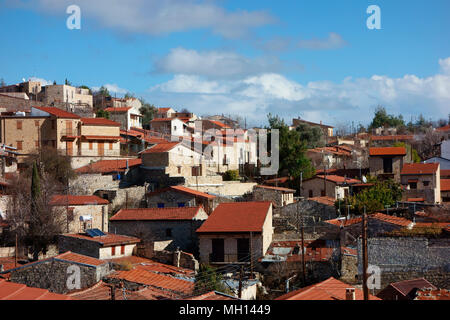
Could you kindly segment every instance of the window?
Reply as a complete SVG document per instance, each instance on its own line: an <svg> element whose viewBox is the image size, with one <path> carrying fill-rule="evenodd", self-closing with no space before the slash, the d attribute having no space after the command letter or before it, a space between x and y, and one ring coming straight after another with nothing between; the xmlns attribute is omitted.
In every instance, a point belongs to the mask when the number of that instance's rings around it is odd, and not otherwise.
<svg viewBox="0 0 450 320"><path fill-rule="evenodd" d="M157 206L159 208L164 208L165 206L165 204L163 203L158 203Z"/></svg>
<svg viewBox="0 0 450 320"><path fill-rule="evenodd" d="M411 182L409 183L410 189L417 189L417 182Z"/></svg>
<svg viewBox="0 0 450 320"><path fill-rule="evenodd" d="M309 197L312 198L313 196L313 190L309 190Z"/></svg>
<svg viewBox="0 0 450 320"><path fill-rule="evenodd" d="M392 168L393 159L391 158L383 158L383 165L384 173L393 173L393 166Z"/></svg>
<svg viewBox="0 0 450 320"><path fill-rule="evenodd" d="M181 207L185 207L185 203L178 203L178 207L181 208Z"/></svg>
<svg viewBox="0 0 450 320"><path fill-rule="evenodd" d="M35 145L38 149L39 147L39 142L37 139L35 142Z"/></svg>
<svg viewBox="0 0 450 320"><path fill-rule="evenodd" d="M423 185L424 187L428 187L430 183L430 181L423 181Z"/></svg>
<svg viewBox="0 0 450 320"><path fill-rule="evenodd" d="M91 140L89 143L89 150L93 150L93 143Z"/></svg>
<svg viewBox="0 0 450 320"><path fill-rule="evenodd" d="M178 166L177 168L178 170L178 174L181 174L181 166Z"/></svg>
<svg viewBox="0 0 450 320"><path fill-rule="evenodd" d="M109 145L109 150L113 150L113 142L110 142Z"/></svg>
<svg viewBox="0 0 450 320"><path fill-rule="evenodd" d="M22 143L24 142L20 141L17 141L17 150L22 150L23 147Z"/></svg>
<svg viewBox="0 0 450 320"><path fill-rule="evenodd" d="M166 228L166 235L167 237L171 237L172 235L172 229L168 228L167 230Z"/></svg>
<svg viewBox="0 0 450 320"><path fill-rule="evenodd" d="M325 193L325 190L322 189L321 191L321 195L322 197L327 195Z"/></svg>
<svg viewBox="0 0 450 320"><path fill-rule="evenodd" d="M22 120L17 120L16 125L17 123L17 130L22 130Z"/></svg>
<svg viewBox="0 0 450 320"><path fill-rule="evenodd" d="M111 249L111 255L114 256L115 256L115 246L112 246Z"/></svg>
<svg viewBox="0 0 450 320"><path fill-rule="evenodd" d="M125 253L125 245L121 245L121 255L124 255Z"/></svg>

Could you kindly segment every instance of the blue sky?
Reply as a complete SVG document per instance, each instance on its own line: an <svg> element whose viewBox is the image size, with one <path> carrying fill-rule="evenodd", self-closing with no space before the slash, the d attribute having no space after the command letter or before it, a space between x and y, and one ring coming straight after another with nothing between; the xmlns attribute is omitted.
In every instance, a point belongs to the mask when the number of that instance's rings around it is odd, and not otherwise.
<svg viewBox="0 0 450 320"><path fill-rule="evenodd" d="M450 18L450 1L363 0L327 1L285 0L281 1L147 0L99 0L95 1L79 0L0 0L0 24L2 32L2 46L0 52L0 76L9 84L33 77L60 83L67 77L73 84L94 87L106 85L119 96L128 90L158 106L171 106L176 109L187 108L201 115L214 113L237 114L248 119L250 124L263 124L269 112L288 118L299 116L312 121L323 121L337 126L355 122L368 123L376 106L382 104L393 114L404 114L405 120L423 113L429 119L447 118L450 111ZM66 8L74 3L81 8L81 30L68 30ZM381 8L381 30L369 30L366 25L368 6L373 4Z"/></svg>

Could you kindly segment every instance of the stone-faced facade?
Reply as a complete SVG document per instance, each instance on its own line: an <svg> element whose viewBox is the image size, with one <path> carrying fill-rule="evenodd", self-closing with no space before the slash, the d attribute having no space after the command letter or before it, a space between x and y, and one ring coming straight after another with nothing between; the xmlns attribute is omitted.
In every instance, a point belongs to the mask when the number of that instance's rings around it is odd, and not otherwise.
<svg viewBox="0 0 450 320"><path fill-rule="evenodd" d="M128 257L132 255L137 245L140 241L140 239L133 237L114 234L110 233L106 233L105 236L96 237L92 237L85 233L81 234L69 234L59 235L58 242L59 251L64 252L69 251L80 254L99 259L110 259Z"/></svg>
<svg viewBox="0 0 450 320"><path fill-rule="evenodd" d="M400 172L403 166L406 161L407 150L403 147L379 147L374 148L369 148L369 158L370 176L376 176L380 179L392 179L397 182L400 182Z"/></svg>
<svg viewBox="0 0 450 320"><path fill-rule="evenodd" d="M267 186L259 185L254 187L253 192L253 197L254 201L270 201L279 207L288 205L294 202L294 194L296 191L292 189L277 187L273 187Z"/></svg>
<svg viewBox="0 0 450 320"><path fill-rule="evenodd" d="M412 164L405 164L402 169L401 174L401 183L404 187L403 200L408 201L413 201L424 202L433 204L437 204L441 203L440 168L440 163L414 163Z"/></svg>
<svg viewBox="0 0 450 320"><path fill-rule="evenodd" d="M361 182L357 179L353 179L335 175L318 175L302 182L302 195L307 198L324 197L328 197L332 198L336 200L345 198L349 193L349 186L352 184L357 184Z"/></svg>
<svg viewBox="0 0 450 320"><path fill-rule="evenodd" d="M70 252L66 252L57 256L27 264L8 271L10 274L10 281L23 284L32 287L46 289L52 292L64 294L74 291L90 287L97 283L104 277L110 273L109 263L105 261L85 256ZM72 278L74 273L80 271L80 286L78 289L75 285L69 288L68 283L73 283Z"/></svg>
<svg viewBox="0 0 450 320"><path fill-rule="evenodd" d="M115 233L137 237L146 242L155 242L164 243L165 245L159 247L160 250L174 250L178 248L183 251L192 253L196 251L198 247L198 239L196 235L196 231L204 222L209 217L202 207L181 207L179 208L155 208L133 209L122 209L110 219L110 231Z"/></svg>
<svg viewBox="0 0 450 320"><path fill-rule="evenodd" d="M255 261L266 253L272 241L273 234L272 219L272 202L237 202L235 203L223 203L218 206L207 220L197 231L200 242L200 261L204 263L215 264L226 264L239 262L244 263L249 263L251 258Z"/></svg>
<svg viewBox="0 0 450 320"><path fill-rule="evenodd" d="M56 207L60 213L67 216L69 221L68 226L67 233L78 233L83 232L87 229L97 228L105 232L108 230L108 206L109 202L107 200L94 196L57 195L51 199L50 205Z"/></svg>

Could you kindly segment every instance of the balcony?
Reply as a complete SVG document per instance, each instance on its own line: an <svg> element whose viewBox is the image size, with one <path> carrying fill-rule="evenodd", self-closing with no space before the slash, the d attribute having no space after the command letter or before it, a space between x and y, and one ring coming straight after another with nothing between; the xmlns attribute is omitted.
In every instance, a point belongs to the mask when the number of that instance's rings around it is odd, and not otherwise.
<svg viewBox="0 0 450 320"><path fill-rule="evenodd" d="M79 133L78 129L64 129L61 131L61 135L64 140L73 140L79 137Z"/></svg>

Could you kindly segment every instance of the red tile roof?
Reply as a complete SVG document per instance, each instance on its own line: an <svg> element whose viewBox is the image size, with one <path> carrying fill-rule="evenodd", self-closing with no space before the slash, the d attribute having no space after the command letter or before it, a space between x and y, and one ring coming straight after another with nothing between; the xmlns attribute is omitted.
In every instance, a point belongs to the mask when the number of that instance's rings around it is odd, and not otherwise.
<svg viewBox="0 0 450 320"><path fill-rule="evenodd" d="M282 191L284 193L294 193L297 191L293 189L284 188L280 187L275 187L260 185L258 185L254 187L256 188L260 188L272 190L278 191Z"/></svg>
<svg viewBox="0 0 450 320"><path fill-rule="evenodd" d="M122 300L151 300L170 299L173 295L167 293L161 290L154 288L144 287L135 291L125 290L125 298L123 289L116 285L115 294L115 300L121 301ZM87 300L94 301L111 300L111 289L110 285L102 281L91 287L81 291L75 292L68 295L77 300Z"/></svg>
<svg viewBox="0 0 450 320"><path fill-rule="evenodd" d="M114 113L118 113L127 112L131 109L133 108L129 107L118 107L116 108L110 107L103 109L108 112Z"/></svg>
<svg viewBox="0 0 450 320"><path fill-rule="evenodd" d="M324 179L324 178L328 181L335 182L333 183L340 184L346 183L348 184L352 184L361 183L361 181L356 179L348 178L336 175L326 175L326 179L324 175L317 175L316 178Z"/></svg>
<svg viewBox="0 0 450 320"><path fill-rule="evenodd" d="M380 147L376 148L369 148L369 155L372 156L403 156L407 154L407 151L405 147Z"/></svg>
<svg viewBox="0 0 450 320"><path fill-rule="evenodd" d="M206 233L237 232L261 232L268 213L272 203L270 202L237 202L233 203L220 203L209 217L196 232L198 233Z"/></svg>
<svg viewBox="0 0 450 320"><path fill-rule="evenodd" d="M216 291L212 291L205 294L187 299L185 300L239 300L239 299Z"/></svg>
<svg viewBox="0 0 450 320"><path fill-rule="evenodd" d="M56 256L49 259L55 259L65 261L93 266L98 266L102 265L106 263L106 261L75 253L71 252L72 251L68 251L64 253Z"/></svg>
<svg viewBox="0 0 450 320"><path fill-rule="evenodd" d="M16 257L1 257L0 260L0 265L3 265L3 271L7 271L16 267L15 258ZM19 262L18 264L17 262L17 266L20 266Z"/></svg>
<svg viewBox="0 0 450 320"><path fill-rule="evenodd" d="M0 280L0 300L72 300L72 298L66 295L52 293L47 290L43 289L27 287L26 285L10 282L4 280Z"/></svg>
<svg viewBox="0 0 450 320"><path fill-rule="evenodd" d="M285 183L290 180L293 180L289 177L283 177L279 178L271 179L264 181L264 184L271 184L275 185L277 183L281 183L281 184Z"/></svg>
<svg viewBox="0 0 450 320"><path fill-rule="evenodd" d="M450 170L449 170L443 169L445 170L440 170L440 173L441 177L446 177L450 178Z"/></svg>
<svg viewBox="0 0 450 320"><path fill-rule="evenodd" d="M370 219L374 219L388 223L404 227L406 227L412 224L412 221L409 220L401 217L397 217L388 215L381 213L375 213L373 214L369 214L368 217ZM328 223L341 227L340 226L346 227L352 225L357 224L362 222L362 217L355 217L357 218L345 219L335 219L324 221Z"/></svg>
<svg viewBox="0 0 450 320"><path fill-rule="evenodd" d="M415 136L411 135L393 135L379 136L375 136L373 135L369 138L373 141L390 141L413 140Z"/></svg>
<svg viewBox="0 0 450 320"><path fill-rule="evenodd" d="M450 179L440 179L440 184L441 192L443 191L448 192L446 191L450 191Z"/></svg>
<svg viewBox="0 0 450 320"><path fill-rule="evenodd" d="M190 277L195 276L195 271L188 269L165 264L161 263L145 258L134 256L128 256L130 257L125 257L107 260L114 264L118 264L129 263L135 268L139 268L139 269L148 271L170 275L186 276Z"/></svg>
<svg viewBox="0 0 450 320"><path fill-rule="evenodd" d="M81 118L81 121L83 125L87 125L104 126L115 126L120 127L121 125L120 123L104 118Z"/></svg>
<svg viewBox="0 0 450 320"><path fill-rule="evenodd" d="M447 125L443 127L437 128L436 131L443 132L445 132L450 131L450 124L448 125Z"/></svg>
<svg viewBox="0 0 450 320"><path fill-rule="evenodd" d="M232 128L227 125L219 121L213 120L204 120L210 122L216 125L221 128Z"/></svg>
<svg viewBox="0 0 450 320"><path fill-rule="evenodd" d="M167 122L171 121L170 122L178 118L154 118L154 119L149 122Z"/></svg>
<svg viewBox="0 0 450 320"><path fill-rule="evenodd" d="M410 202L424 202L425 200L425 198L407 198L407 201Z"/></svg>
<svg viewBox="0 0 450 320"><path fill-rule="evenodd" d="M404 165L401 171L401 175L420 175L424 174L429 175L435 174L439 167L439 163L410 163L408 164L404 164Z"/></svg>
<svg viewBox="0 0 450 320"><path fill-rule="evenodd" d="M73 195L55 195L50 202L50 205L59 206L63 206L68 205L72 206L85 205L102 205L109 204L109 201L108 201L97 196Z"/></svg>
<svg viewBox="0 0 450 320"><path fill-rule="evenodd" d="M158 113L164 112L167 112L172 108L158 108L158 112L157 110Z"/></svg>
<svg viewBox="0 0 450 320"><path fill-rule="evenodd" d="M167 192L168 191L173 191L191 195L197 197L207 199L212 199L216 198L215 196L189 188L182 186L172 186L167 188L166 188L154 191L155 192L150 192L146 195L150 196L158 194Z"/></svg>
<svg viewBox="0 0 450 320"><path fill-rule="evenodd" d="M193 220L198 213L201 207L184 207L180 208L152 208L130 209L122 209L112 217L111 216L110 221L139 221L146 220L144 221L152 220L156 221L173 220Z"/></svg>
<svg viewBox="0 0 450 320"><path fill-rule="evenodd" d="M140 153L144 154L159 153L163 153L167 152L171 150L175 147L181 143L179 142L163 142L165 143L160 143L154 146L153 146L146 150Z"/></svg>
<svg viewBox="0 0 450 320"><path fill-rule="evenodd" d="M335 199L331 197L323 196L319 197L308 198L308 200L313 201L326 205L330 206L334 206L335 204Z"/></svg>
<svg viewBox="0 0 450 320"><path fill-rule="evenodd" d="M97 162L90 164L80 168L76 169L75 172L80 174L85 173L104 173L125 172L127 165L127 159L118 159L116 160L101 160ZM129 168L142 165L142 159L128 159L128 166Z"/></svg>
<svg viewBox="0 0 450 320"><path fill-rule="evenodd" d="M192 294L194 287L194 282L184 280L161 274L158 274L138 268L128 271L117 271L110 275L109 274L109 278L126 280L127 281L154 287L160 289L168 290L177 292L183 294Z"/></svg>
<svg viewBox="0 0 450 320"><path fill-rule="evenodd" d="M450 290L444 289L435 289L437 290L429 289L422 289L424 290L419 290L416 292L417 296L416 296L415 300L450 300Z"/></svg>
<svg viewBox="0 0 450 320"><path fill-rule="evenodd" d="M73 113L65 111L61 109L54 107L43 107L33 106L33 108L43 111L59 118L79 119L81 118L81 117Z"/></svg>
<svg viewBox="0 0 450 320"><path fill-rule="evenodd" d="M96 237L91 237L86 234L65 234L61 236L68 237L85 240L95 242L100 244L104 247L114 246L118 245L122 245L139 243L141 239L134 237L114 234L112 233L104 233L107 235Z"/></svg>
<svg viewBox="0 0 450 320"><path fill-rule="evenodd" d="M277 298L274 300L346 300L346 288L354 288L356 300L363 300L363 292L359 289L338 280L332 277L329 278L329 279L313 285L288 293ZM369 294L369 300L382 300L370 294Z"/></svg>

